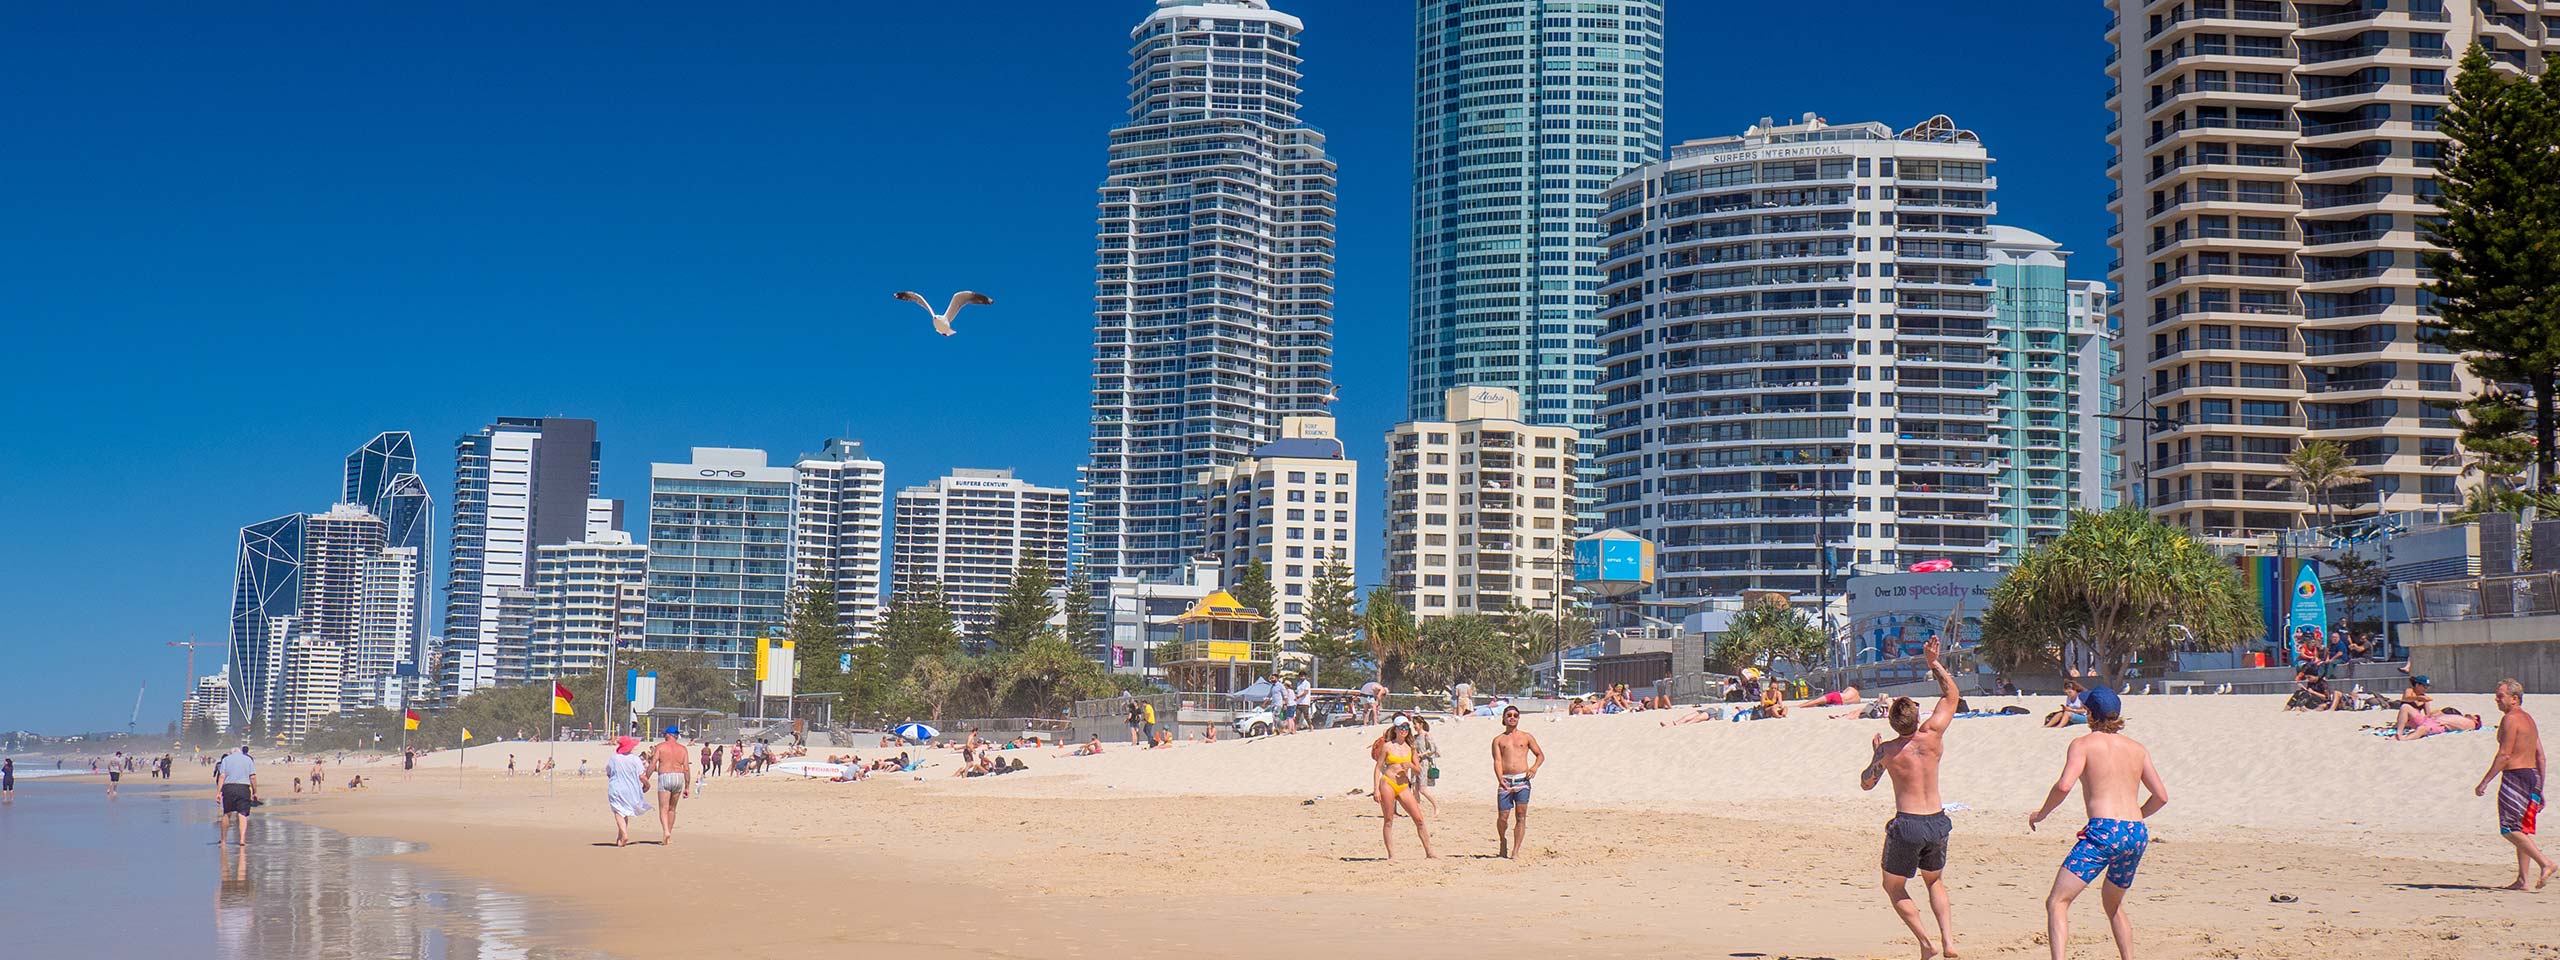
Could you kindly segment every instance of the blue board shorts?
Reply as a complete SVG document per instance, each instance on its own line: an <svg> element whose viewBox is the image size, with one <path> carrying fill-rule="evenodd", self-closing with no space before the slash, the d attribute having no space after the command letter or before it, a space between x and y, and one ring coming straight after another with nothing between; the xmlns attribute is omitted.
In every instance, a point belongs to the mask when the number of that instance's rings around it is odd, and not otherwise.
<svg viewBox="0 0 2560 960"><path fill-rule="evenodd" d="M2100 818L2090 820L2079 835L2079 839L2062 866L2085 883L2094 883L2102 872L2107 882L2119 888L2130 889L2149 840L2147 823Z"/></svg>
<svg viewBox="0 0 2560 960"><path fill-rule="evenodd" d="M1497 793L1497 813L1508 812L1517 807L1529 805L1531 797L1531 783L1527 775L1501 775Z"/></svg>

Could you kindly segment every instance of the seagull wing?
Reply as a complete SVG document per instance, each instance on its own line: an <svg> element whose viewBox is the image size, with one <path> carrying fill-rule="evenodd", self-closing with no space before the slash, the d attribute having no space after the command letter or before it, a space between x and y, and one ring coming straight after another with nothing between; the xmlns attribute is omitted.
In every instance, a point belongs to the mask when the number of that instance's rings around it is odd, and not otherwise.
<svg viewBox="0 0 2560 960"><path fill-rule="evenodd" d="M928 301L918 293L911 291L899 291L893 294L893 299L914 303L926 310L929 315L933 315L933 309Z"/></svg>
<svg viewBox="0 0 2560 960"><path fill-rule="evenodd" d="M982 294L964 290L954 294L944 311L936 317L936 329L945 335L954 334L951 324L958 312L963 306L975 304L979 305L992 304L992 299Z"/></svg>

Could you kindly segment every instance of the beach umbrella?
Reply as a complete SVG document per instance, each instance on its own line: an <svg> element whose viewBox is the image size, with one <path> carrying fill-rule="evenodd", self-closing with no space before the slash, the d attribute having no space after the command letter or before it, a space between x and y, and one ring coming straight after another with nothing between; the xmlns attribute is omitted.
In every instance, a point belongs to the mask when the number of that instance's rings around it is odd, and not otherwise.
<svg viewBox="0 0 2560 960"><path fill-rule="evenodd" d="M909 722L895 727L892 732L898 736L911 742L921 742L931 740L939 736L940 732L935 727L919 722Z"/></svg>

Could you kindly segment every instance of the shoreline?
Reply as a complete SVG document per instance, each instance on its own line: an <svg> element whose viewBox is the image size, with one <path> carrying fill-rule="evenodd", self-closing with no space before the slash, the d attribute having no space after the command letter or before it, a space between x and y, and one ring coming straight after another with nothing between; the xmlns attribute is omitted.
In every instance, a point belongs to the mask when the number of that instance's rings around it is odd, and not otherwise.
<svg viewBox="0 0 2560 960"><path fill-rule="evenodd" d="M952 754L933 750L923 775L841 784L781 777L715 779L682 807L677 844L613 849L601 776L542 781L423 761L415 783L399 784L396 758L372 791L326 793L286 814L341 831L423 843L422 861L596 917L586 946L632 960L720 951L743 958L805 956L811 948L857 946L883 956L1289 956L1394 946L1399 957L1483 957L1488 940L1566 956L1662 950L1844 958L1916 955L1876 886L1877 834L1891 799L1854 790L1855 761L1881 722L1819 719L1659 728L1655 712L1524 724L1557 759L1542 780L1527 860L1492 859L1489 792L1464 786L1490 773L1471 751L1494 723L1435 726L1447 754L1434 833L1442 860L1422 862L1408 822L1397 824L1399 861L1380 862L1375 802L1343 794L1364 770L1359 730L1058 759L1047 749L1016 751L1033 769L999 778L950 779ZM2352 731L2384 714L2265 715L2238 697L2177 708L2135 699L2136 733L2154 741L2173 795L2132 901L2143 956L2313 958L2351 942L2411 958L2545 957L2560 934L2555 895L2487 893L2513 861L2445 771L2476 769L2491 741L2474 734L2396 745ZM2041 797L2071 731L2046 731L2018 718L1952 732L1947 795L1972 807L1958 812L1949 876L1965 956L2042 958L2042 895L2077 826L2077 802L2029 834L2019 796ZM2104 917L2087 901L2075 914L2075 950L2107 952ZM2254 739L2229 743L2230 717L2255 716ZM634 838L656 836L654 816L634 819ZM2258 792L2290 801L2254 810Z"/></svg>

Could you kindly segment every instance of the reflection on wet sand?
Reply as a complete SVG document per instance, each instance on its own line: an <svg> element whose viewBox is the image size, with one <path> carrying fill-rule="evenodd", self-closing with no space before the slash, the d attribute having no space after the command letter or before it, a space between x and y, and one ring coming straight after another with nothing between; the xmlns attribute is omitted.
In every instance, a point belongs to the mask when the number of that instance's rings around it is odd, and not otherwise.
<svg viewBox="0 0 2560 960"><path fill-rule="evenodd" d="M421 870L395 855L412 851L414 845L378 838L352 837L278 817L261 817L250 845L224 848L213 920L219 960L335 960L339 958L419 958L423 960L593 960L599 953L555 946L573 931L568 921L516 897L463 879Z"/></svg>

